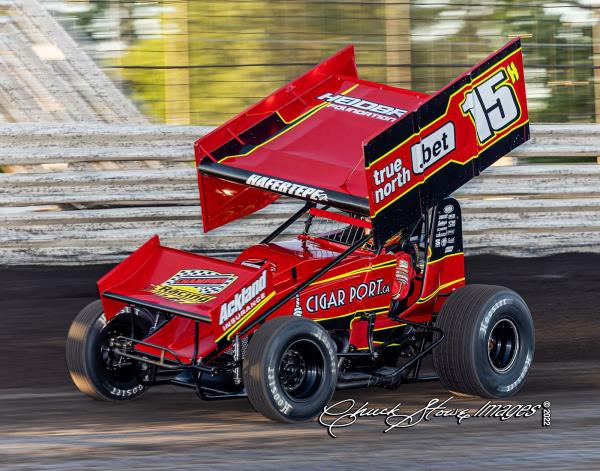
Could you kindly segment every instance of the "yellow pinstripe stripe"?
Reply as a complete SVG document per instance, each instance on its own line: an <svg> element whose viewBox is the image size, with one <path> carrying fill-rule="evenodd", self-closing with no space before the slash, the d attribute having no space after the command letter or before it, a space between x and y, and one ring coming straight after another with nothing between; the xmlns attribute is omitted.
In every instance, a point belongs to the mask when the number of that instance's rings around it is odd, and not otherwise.
<svg viewBox="0 0 600 471"><path fill-rule="evenodd" d="M432 293L424 298L419 299L417 302L419 304L424 303L428 301L434 297L440 291L452 285L465 280L464 276L461 278L457 279L447 283L440 286Z"/></svg>
<svg viewBox="0 0 600 471"><path fill-rule="evenodd" d="M448 258L460 255L464 255L464 253L462 252L458 252L456 253L450 254L443 257L439 259L431 261L428 261L428 265L432 265Z"/></svg>
<svg viewBox="0 0 600 471"><path fill-rule="evenodd" d="M293 124L279 133L276 134L270 138L258 145L254 147L247 152L242 154L227 156L220 160L219 163L221 163L231 158L244 157L249 155L261 147L271 142L289 131L300 124L320 110L329 106L331 104L328 102L323 102L306 112L295 120L291 121L295 123ZM339 94L344 95L355 89L360 84L356 84ZM281 116L279 113L277 113L284 123L288 124Z"/></svg>
<svg viewBox="0 0 600 471"><path fill-rule="evenodd" d="M234 332L238 330L245 321L255 313L269 300L276 294L275 290L268 295L259 303L255 306L239 320L231 327L226 331L218 338L217 338L216 342L219 342L223 337L227 335L227 340L231 340L230 339Z"/></svg>
<svg viewBox="0 0 600 471"><path fill-rule="evenodd" d="M315 106L299 116L289 121L288 121L283 117L279 111L274 111L285 124L290 124L306 115L316 108L317 108L323 105L323 103L320 104ZM355 84L355 85L344 91L339 94L344 95L345 95L355 89L360 84Z"/></svg>
<svg viewBox="0 0 600 471"><path fill-rule="evenodd" d="M329 278L323 280L319 280L314 282L310 286L322 284L330 281L334 281L340 279L352 276L359 274L377 270L390 267L395 265L397 261L393 260L392 261L388 261L369 267L358 269L348 272Z"/></svg>
<svg viewBox="0 0 600 471"><path fill-rule="evenodd" d="M378 328L374 329L374 331L379 331L392 329L405 326L407 324L403 323L400 323L390 326Z"/></svg>
<svg viewBox="0 0 600 471"><path fill-rule="evenodd" d="M401 344L393 343L392 343L388 345L388 347L401 346ZM360 347L356 349L358 350L366 350L370 347L366 346L368 347ZM385 342L381 341L373 341L374 344L382 344Z"/></svg>
<svg viewBox="0 0 600 471"><path fill-rule="evenodd" d="M291 126L276 134L270 138L254 147L247 152L242 154L238 154L225 157L218 162L221 163L229 159L233 158L244 157L249 155L261 147L271 142L284 134L288 132L300 124L321 109L329 105L328 101L318 105L314 108L309 111L304 117L300 119Z"/></svg>
<svg viewBox="0 0 600 471"><path fill-rule="evenodd" d="M313 319L314 321L318 322L330 320L337 319L354 315L364 312L376 312L376 314L380 314L387 311L389 308L389 306L383 306L379 307L359 310L345 314L333 317ZM382 312L377 312L377 311L381 311Z"/></svg>

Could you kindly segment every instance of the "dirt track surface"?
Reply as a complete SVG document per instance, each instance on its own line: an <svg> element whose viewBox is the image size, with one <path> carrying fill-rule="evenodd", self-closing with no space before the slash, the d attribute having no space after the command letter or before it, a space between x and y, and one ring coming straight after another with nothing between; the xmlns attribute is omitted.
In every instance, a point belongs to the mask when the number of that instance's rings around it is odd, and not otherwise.
<svg viewBox="0 0 600 471"><path fill-rule="evenodd" d="M407 429L395 429L384 435L383 417L361 418L353 426L336 430L337 439L329 438L326 429L314 422L292 426L272 423L253 411L247 400L201 403L192 391L171 387L155 388L138 401L116 404L93 401L78 393L71 384L64 365L64 341L69 324L80 308L95 298L95 280L111 267L13 267L0 269L0 355L3 375L0 385L0 469L273 469L421 469L478 470L490 467L497 469L598 469L600 461L600 311L600 255L562 255L536 259L518 259L484 256L467 258L467 278L470 283L500 284L517 290L530 305L536 326L536 360L524 390L509 403L532 404L551 403L551 427L541 427L541 415L502 422L491 418L471 418L458 425L452 418L435 418ZM434 398L446 399L451 395L436 382L402 386L398 391L375 389L337 392L334 401L353 398L360 404L368 400L371 406L390 407L401 401L403 412L415 413ZM454 398L453 407L478 409L486 402L478 398Z"/></svg>

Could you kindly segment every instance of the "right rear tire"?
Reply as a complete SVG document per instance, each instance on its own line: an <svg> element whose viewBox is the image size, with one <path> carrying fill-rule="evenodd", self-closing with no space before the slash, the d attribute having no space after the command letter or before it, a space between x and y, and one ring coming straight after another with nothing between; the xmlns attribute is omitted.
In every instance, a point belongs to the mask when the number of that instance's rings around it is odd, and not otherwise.
<svg viewBox="0 0 600 471"><path fill-rule="evenodd" d="M436 326L444 332L444 339L433 351L434 366L442 384L450 391L489 398L502 398L514 395L522 388L533 360L535 340L534 327L530 311L521 297L513 291L504 287L485 285L468 285L454 292L444 304L436 320Z"/></svg>

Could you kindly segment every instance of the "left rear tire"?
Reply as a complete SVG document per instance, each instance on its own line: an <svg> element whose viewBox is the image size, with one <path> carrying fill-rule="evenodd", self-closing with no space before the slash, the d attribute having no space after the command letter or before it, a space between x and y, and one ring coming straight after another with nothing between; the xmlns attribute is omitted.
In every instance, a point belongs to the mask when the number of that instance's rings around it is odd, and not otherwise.
<svg viewBox="0 0 600 471"><path fill-rule="evenodd" d="M72 380L78 389L87 395L95 399L109 401L119 401L136 399L146 392L147 388L140 380L144 373L142 369L147 367L135 361L115 356L110 347L110 339L120 335L131 336L131 314L119 314L107 323L100 300L91 303L82 309L74 320L69 330L66 345L66 356L67 366ZM134 338L140 339L146 336L152 325L150 317L141 313L134 316Z"/></svg>

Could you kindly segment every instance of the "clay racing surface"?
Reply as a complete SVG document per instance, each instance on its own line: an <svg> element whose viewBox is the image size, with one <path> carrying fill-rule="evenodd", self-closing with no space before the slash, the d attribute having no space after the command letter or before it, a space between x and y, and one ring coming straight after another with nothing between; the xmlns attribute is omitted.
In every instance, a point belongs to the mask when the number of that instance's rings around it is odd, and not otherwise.
<svg viewBox="0 0 600 471"><path fill-rule="evenodd" d="M454 418L433 418L409 428L392 430L384 435L384 417L361 418L352 426L335 430L338 439L329 438L326 429L314 422L292 426L273 423L254 412L246 400L201 402L191 390L172 387L155 388L138 401L120 404L96 402L77 392L71 384L64 363L64 340L70 323L80 308L95 298L95 281L110 267L12 267L0 269L0 469L217 469L447 469L452 470L511 469L595 469L600 461L600 281L600 255L581 254L528 259L482 256L467 258L467 280L471 283L501 284L517 290L531 306L536 326L537 345L535 362L524 390L509 403L532 404L551 403L551 427L541 427L541 415L505 421L489 418L471 418L458 426ZM351 398L374 407L391 407L401 401L403 412L416 412L434 398L445 399L451 395L436 382L406 385L395 391L379 389L339 391L332 402ZM483 399L458 397L452 400L453 407L477 409L486 403Z"/></svg>

